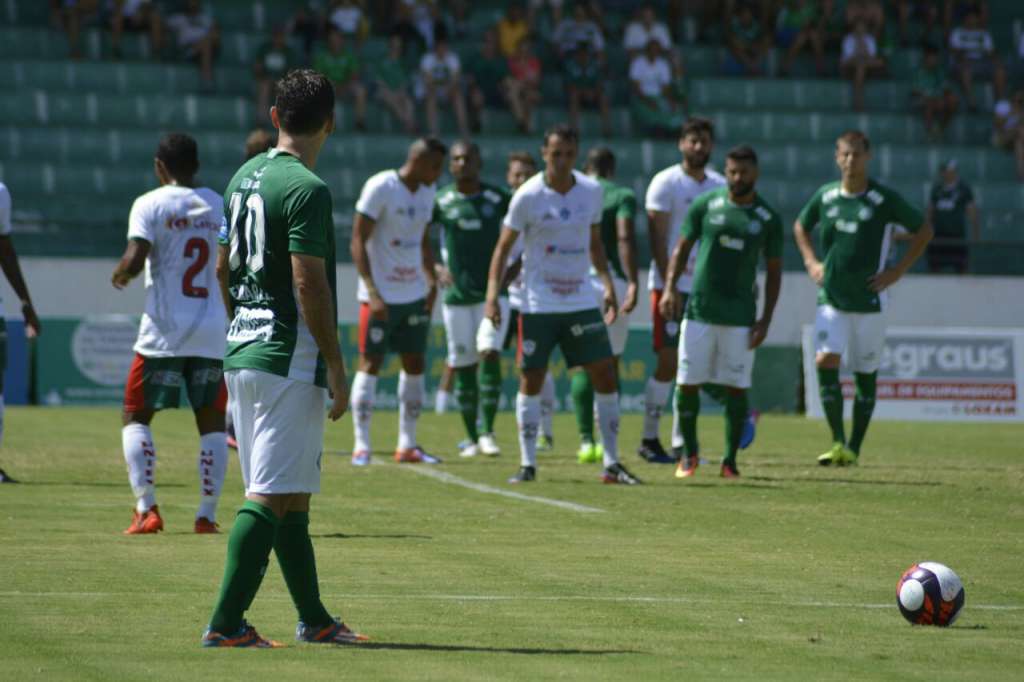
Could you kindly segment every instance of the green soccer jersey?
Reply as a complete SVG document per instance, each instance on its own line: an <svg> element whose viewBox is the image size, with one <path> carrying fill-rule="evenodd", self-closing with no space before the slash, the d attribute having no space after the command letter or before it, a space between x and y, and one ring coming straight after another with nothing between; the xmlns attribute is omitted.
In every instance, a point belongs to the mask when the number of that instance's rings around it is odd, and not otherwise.
<svg viewBox="0 0 1024 682"><path fill-rule="evenodd" d="M454 282L445 290L444 303L451 305L464 305L480 303L485 300L491 256L497 243L510 198L509 194L503 189L483 183L479 192L471 197L459 193L454 184L442 188L436 195L432 221L442 227L442 256Z"/></svg>
<svg viewBox="0 0 1024 682"><path fill-rule="evenodd" d="M221 231L220 244L229 247L229 286L235 313L229 327L224 370L250 368L326 387L325 366L314 339L301 316L293 285L291 253L303 254L323 258L332 295L331 311L336 311L335 250L331 196L327 185L294 156L275 149L255 157L244 164L231 180L225 193L225 223Z"/></svg>
<svg viewBox="0 0 1024 682"><path fill-rule="evenodd" d="M686 318L710 324L729 326L752 326L756 315L756 299L754 289L759 258L762 252L766 259L782 258L783 227L779 214L758 195L750 205L741 206L730 201L727 187L721 187L707 192L696 199L688 211L682 227L682 236L688 240L699 242L692 287L685 314Z"/></svg>
<svg viewBox="0 0 1024 682"><path fill-rule="evenodd" d="M805 230L820 229L820 240L823 251L824 279L818 293L818 303L830 305L841 311L859 313L881 312L885 296L872 291L869 286L869 278L884 269L895 229L901 228L914 233L923 225L922 215L893 190L871 180L865 192L854 196L844 194L838 181L825 184L819 189L800 213L799 220Z"/></svg>
<svg viewBox="0 0 1024 682"><path fill-rule="evenodd" d="M637 212L637 201L634 191L626 187L620 186L602 178L596 178L603 191L603 199L601 225L601 236L609 267L613 276L625 280L626 275L619 255L617 221L620 218L634 220Z"/></svg>

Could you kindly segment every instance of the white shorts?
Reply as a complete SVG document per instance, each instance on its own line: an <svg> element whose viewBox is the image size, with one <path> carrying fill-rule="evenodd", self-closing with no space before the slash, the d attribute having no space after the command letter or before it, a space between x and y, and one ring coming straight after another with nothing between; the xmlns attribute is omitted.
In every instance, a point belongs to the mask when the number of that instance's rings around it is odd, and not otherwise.
<svg viewBox="0 0 1024 682"><path fill-rule="evenodd" d="M317 493L320 489L321 462L326 414L327 390L311 384L252 369L225 371L225 378L232 401L232 411L242 478L247 494Z"/></svg>
<svg viewBox="0 0 1024 682"><path fill-rule="evenodd" d="M749 348L749 327L712 325L689 319L684 319L680 333L677 379L678 385L694 385L714 383L736 388L746 389L750 387L754 357L754 351Z"/></svg>
<svg viewBox="0 0 1024 682"><path fill-rule="evenodd" d="M851 370L858 373L872 373L879 369L884 348L886 332L886 321L884 313L851 313L840 311L829 305L819 305L816 310L815 327L815 336L816 352L842 355L846 355L847 363Z"/></svg>
<svg viewBox="0 0 1024 682"><path fill-rule="evenodd" d="M490 319L483 317L480 322L476 334L476 349L478 353L484 353L489 351L502 352L510 323L510 298L501 295L498 299L500 314L500 323L497 328Z"/></svg>
<svg viewBox="0 0 1024 682"><path fill-rule="evenodd" d="M618 309L615 322L607 328L613 356L621 356L625 349L628 337L630 315L621 313ZM597 299L599 311L604 312L603 306L604 288L600 279L593 275L590 280ZM617 302L620 308L625 296L627 285L626 281L612 276L613 285L615 290Z"/></svg>

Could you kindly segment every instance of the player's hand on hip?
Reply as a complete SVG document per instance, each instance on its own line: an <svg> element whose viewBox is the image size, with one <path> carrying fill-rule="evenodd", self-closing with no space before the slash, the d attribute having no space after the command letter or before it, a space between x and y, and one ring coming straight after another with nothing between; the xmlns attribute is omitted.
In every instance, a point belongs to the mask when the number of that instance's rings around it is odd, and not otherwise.
<svg viewBox="0 0 1024 682"><path fill-rule="evenodd" d="M667 320L675 320L679 317L678 310L680 304L678 292L673 289L665 289L662 294L658 304L658 310L662 317Z"/></svg>
<svg viewBox="0 0 1024 682"><path fill-rule="evenodd" d="M882 271L868 278L869 287L873 292L880 293L900 279L902 273L896 269L890 268Z"/></svg>
<svg viewBox="0 0 1024 682"><path fill-rule="evenodd" d="M809 277L814 281L816 285L821 286L824 278L824 266L819 260L806 266Z"/></svg>
<svg viewBox="0 0 1024 682"><path fill-rule="evenodd" d="M500 326L501 320L501 308L496 299L489 298L485 300L484 309L484 317L490 320L496 328Z"/></svg>
<svg viewBox="0 0 1024 682"><path fill-rule="evenodd" d="M343 364L338 366L327 368L327 381L330 395L333 400L328 413L328 417L331 421L335 421L342 417L346 411L349 403L349 386Z"/></svg>
<svg viewBox="0 0 1024 682"><path fill-rule="evenodd" d="M629 283L627 286L625 296L620 308L620 314L628 314L632 312L637 304L638 288L636 283Z"/></svg>
<svg viewBox="0 0 1024 682"><path fill-rule="evenodd" d="M378 293L371 293L369 299L369 303L368 303L371 316L374 320L385 321L388 319L388 309L387 305Z"/></svg>
<svg viewBox="0 0 1024 682"><path fill-rule="evenodd" d="M41 333L41 324L32 303L24 303L22 309L23 316L25 323L25 334L27 338L35 338Z"/></svg>
<svg viewBox="0 0 1024 682"><path fill-rule="evenodd" d="M770 322L762 319L757 321L750 327L748 348L752 350L760 346L766 338Z"/></svg>

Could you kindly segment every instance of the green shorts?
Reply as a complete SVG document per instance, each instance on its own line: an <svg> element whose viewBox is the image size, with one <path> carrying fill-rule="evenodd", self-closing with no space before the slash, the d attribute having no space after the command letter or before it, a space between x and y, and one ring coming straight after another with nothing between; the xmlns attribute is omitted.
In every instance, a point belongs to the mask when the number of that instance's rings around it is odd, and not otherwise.
<svg viewBox="0 0 1024 682"><path fill-rule="evenodd" d="M606 326L599 310L595 308L565 313L519 313L517 360L521 370L547 367L552 353L556 346L560 348L568 367L583 366L613 355Z"/></svg>
<svg viewBox="0 0 1024 682"><path fill-rule="evenodd" d="M388 315L387 320L378 320L371 317L369 303L360 303L359 334L359 351L361 355L384 355L388 352L425 354L430 323L430 314L426 311L425 298L405 304L387 305Z"/></svg>
<svg viewBox="0 0 1024 682"><path fill-rule="evenodd" d="M193 410L211 406L222 413L226 411L227 392L223 378L223 361L198 357L146 357L136 353L125 386L124 411L129 412L156 411L169 408L177 408L180 404L181 385L184 380L189 402Z"/></svg>

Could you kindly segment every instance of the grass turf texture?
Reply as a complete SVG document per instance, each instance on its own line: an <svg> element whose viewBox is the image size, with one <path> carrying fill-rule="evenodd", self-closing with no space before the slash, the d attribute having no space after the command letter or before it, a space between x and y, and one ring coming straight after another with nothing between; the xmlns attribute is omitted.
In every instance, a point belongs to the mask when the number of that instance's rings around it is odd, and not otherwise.
<svg viewBox="0 0 1024 682"><path fill-rule="evenodd" d="M861 468L818 468L813 458L829 444L824 424L799 418L766 416L753 449L740 454L741 481L721 481L714 464L701 468L693 481L675 481L670 467L644 464L631 451L639 439L640 416L623 419L624 459L649 485L631 488L600 485L597 465L577 465L571 416L556 417L556 453L540 455L539 481L516 491L598 507L606 513L582 513L486 494L423 477L393 465L353 469L344 456L324 454L323 493L313 499L312 526L325 604L375 641L370 646L337 648L293 643L295 614L274 560L249 617L263 635L290 643L284 651L203 650L197 642L210 614L224 563L226 536L194 536L196 437L189 412L162 412L153 423L158 450L157 496L168 530L159 536L122 537L133 506L120 449L119 416L114 409L8 409L0 464L25 483L0 488L0 671L10 680L505 679L1011 679L1024 668L1024 593L1019 565L1024 551L1024 474L1020 426L874 423ZM948 563L965 581L967 603L957 624L949 629L910 627L895 607L895 585L902 570L921 559ZM462 436L457 414L421 419L420 443L446 458L445 470L467 480L502 488L518 462L511 414L501 414L498 427L503 457L459 461L453 445ZM219 517L226 532L242 499L237 461L233 453ZM699 423L706 456L717 457L722 439L722 417L710 415ZM376 446L393 446L397 415L380 411L373 420ZM348 450L352 427L348 417L328 428L327 449Z"/></svg>

